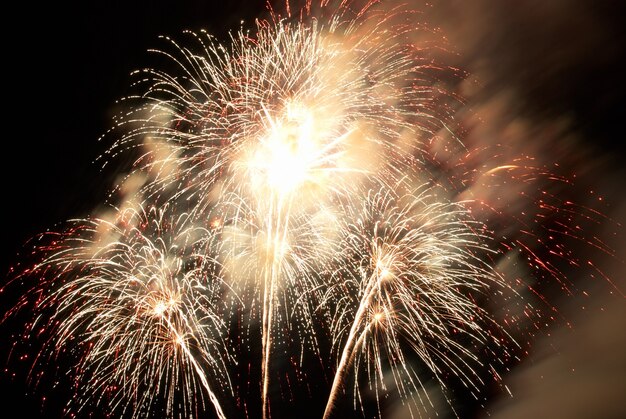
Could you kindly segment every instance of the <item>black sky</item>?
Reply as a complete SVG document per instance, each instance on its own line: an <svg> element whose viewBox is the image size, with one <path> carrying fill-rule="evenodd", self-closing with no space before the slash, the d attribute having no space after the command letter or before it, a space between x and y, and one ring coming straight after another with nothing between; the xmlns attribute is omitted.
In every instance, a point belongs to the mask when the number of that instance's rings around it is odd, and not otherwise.
<svg viewBox="0 0 626 419"><path fill-rule="evenodd" d="M143 2L57 2L34 6L23 3L19 5L10 25L3 27L5 88L4 97L8 108L6 141L10 141L12 150L2 168L6 187L6 198L11 204L5 208L7 218L11 220L5 244L9 253L16 250L29 237L71 216L86 215L93 207L93 202L102 202L103 190L111 186L100 175L100 165L92 163L111 143L96 141L110 127L116 101L129 93L132 71L147 65L151 57L145 50L160 45L158 35L178 35L185 29L198 30L203 28L222 39L226 39L229 29L237 29L243 19L249 24L265 10L263 1L225 2L217 6L212 2L198 0L181 2L165 1Z"/></svg>

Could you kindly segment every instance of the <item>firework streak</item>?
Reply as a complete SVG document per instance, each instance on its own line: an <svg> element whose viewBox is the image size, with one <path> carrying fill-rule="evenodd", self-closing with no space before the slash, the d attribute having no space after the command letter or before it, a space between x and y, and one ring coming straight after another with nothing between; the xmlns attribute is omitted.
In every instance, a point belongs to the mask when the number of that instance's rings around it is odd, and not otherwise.
<svg viewBox="0 0 626 419"><path fill-rule="evenodd" d="M221 418L229 414L223 403L246 409L250 402L241 383L253 376L232 378L238 364L259 366L261 415L270 418L275 357L289 355L297 376L306 378L304 360L313 353L331 384L324 415L329 418L352 381L355 410L363 409L363 382L371 390L378 410L392 383L399 396L412 402L411 413L419 415L423 406L432 405L426 390L433 382L446 394L451 379L473 394L485 386L485 370L496 380L519 346L506 326L516 321L514 315L490 313L488 301L502 295L521 300L520 292L497 269L507 250L516 247L546 276L565 281L558 268L537 256L536 247L519 238L505 239L490 223L510 215L465 186L511 174L524 184L551 174L521 162L471 165L472 152L453 130L453 116L461 101L442 87L446 78L461 78L459 71L434 64L431 45L415 42L424 31L407 11L378 11L371 5L352 11L346 4L329 13L329 7L306 5L297 19L273 13L270 21L258 21L255 34L243 31L232 36L230 45L221 45L206 33L187 33L188 45L165 38L172 46L157 52L171 61L171 70L148 69L138 72L140 95L126 99L129 107L110 134L118 138L106 157L137 155L132 171L116 189L121 201L110 216L72 222L67 229L37 247L42 261L20 275L40 278L40 282L24 301L35 295L37 316L30 329L44 328L53 334L39 358L67 350L78 355L77 392L74 409L85 409L88 403L107 404L119 414L141 417L160 408L165 416L191 416L210 407ZM447 135L449 146L469 158L445 165L432 146ZM558 208L545 194L539 204L542 209Z"/></svg>

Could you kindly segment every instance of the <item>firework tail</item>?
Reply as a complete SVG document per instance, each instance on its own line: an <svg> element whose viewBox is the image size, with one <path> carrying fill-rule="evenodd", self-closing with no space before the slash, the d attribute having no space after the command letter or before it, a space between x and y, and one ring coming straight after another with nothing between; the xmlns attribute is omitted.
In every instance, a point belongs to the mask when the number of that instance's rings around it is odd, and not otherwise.
<svg viewBox="0 0 626 419"><path fill-rule="evenodd" d="M208 394L217 415L221 419L225 419L226 417L223 412L222 408L217 397L211 388L206 377L206 374L197 361L191 352L183 336L181 336L169 319L170 318L163 317L170 330L175 337L175 341L180 346L192 365Z"/></svg>
<svg viewBox="0 0 626 419"><path fill-rule="evenodd" d="M346 342L342 351L341 357L336 371L328 398L323 417L326 419L330 417L340 390L342 389L344 380L350 366L355 351L357 351L361 340L357 340L356 336L360 325L363 320L366 313L368 303L372 296L373 281L369 281L363 297L356 313Z"/></svg>

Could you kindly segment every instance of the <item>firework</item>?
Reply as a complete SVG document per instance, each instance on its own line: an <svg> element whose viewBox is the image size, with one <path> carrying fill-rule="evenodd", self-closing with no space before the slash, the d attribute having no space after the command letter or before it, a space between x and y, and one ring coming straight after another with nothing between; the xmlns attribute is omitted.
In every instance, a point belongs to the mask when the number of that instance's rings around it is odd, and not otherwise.
<svg viewBox="0 0 626 419"><path fill-rule="evenodd" d="M84 351L80 358L77 381L89 391L81 390L76 401L78 411L92 398L96 404L107 403L115 410L138 418L152 409L155 399L165 398L168 416L177 408L175 404L175 394L180 391L184 400L183 413L190 414L189 407L202 402L207 395L219 417L224 417L214 386L227 394L230 384L226 368L228 353L220 332L225 324L216 313L220 287L220 267L207 250L194 247L207 232L188 223L186 215L167 216L165 212L153 208L147 211L127 209L117 214L115 221L81 220L54 241L54 247L46 249L47 257L34 269L48 279L39 285L49 293L38 304L40 310L54 309L47 326L53 330L53 337L49 342L51 354L78 347Z"/></svg>
<svg viewBox="0 0 626 419"><path fill-rule="evenodd" d="M434 129L437 115L425 111L433 88L419 83L424 64L404 37L407 28L397 28L385 18L367 22L344 20L338 15L325 22L260 23L253 40L247 33L239 33L229 48L215 43L209 36L192 34L200 48L198 52L179 47L176 54L162 53L172 58L182 77L149 69L143 80L149 84L140 104L120 126L135 126L116 145L113 152L140 145L144 151L135 166L148 178L140 192L154 199L193 201L193 215L199 219L210 219L212 213L226 228L230 247L223 264L234 267L233 258L239 262L228 278L250 304L261 306L262 340L262 386L263 414L267 416L269 372L274 330L281 327L276 315L280 301L290 301L285 318L297 317L306 327L297 329L304 335L313 335L316 292L326 286L324 272L339 233L336 219L346 216L336 209L338 203L361 199L371 178L389 184L405 176L406 169L418 164L419 145L412 139ZM251 281L253 292L241 291Z"/></svg>
<svg viewBox="0 0 626 419"><path fill-rule="evenodd" d="M337 270L338 279L328 292L328 298L336 308L333 325L334 339L340 358L324 417L329 417L348 370L353 366L356 382L361 368L369 371L376 394L385 389L384 364L390 368L397 388L406 397L413 397L422 385L423 377L413 371L405 351L414 352L445 388L443 377L446 369L458 376L466 387L472 387L481 380L471 367L482 363L469 348L489 342L497 344L488 316L477 304L472 295L496 293L507 286L485 262L485 254L490 252L484 226L473 220L463 205L449 203L433 195L433 191L407 189L407 185L398 184L394 189L373 190L345 219L349 223L342 228L343 267Z"/></svg>
<svg viewBox="0 0 626 419"><path fill-rule="evenodd" d="M429 403L426 382L436 382L446 399L452 380L474 395L485 385L485 371L497 381L506 361L515 358L516 339L504 326L517 317L492 313L489 309L506 294L532 316L536 313L500 268L514 246L543 274L564 282L564 276L555 265L539 256L527 237L498 228L498 220L507 219L509 229L526 231L526 225L560 208L555 197L540 189L541 198L530 204L528 187L517 195L510 191L501 207L489 199L501 175L525 187L540 177L564 180L521 160L499 161L494 151L464 143L452 119L461 101L443 87L447 78L459 80L462 72L437 65L429 48L415 42L422 28L406 21L409 12L376 10L370 3L354 12L344 4L328 16L313 18L312 4L307 4L297 20L273 14L272 21L257 21L255 32L241 31L231 36L230 45L222 45L208 34L187 32L189 45L166 38L169 48L156 52L170 60L169 70L148 69L138 72L140 94L126 99L129 109L115 121L116 142L105 157L135 155L133 169L116 189L124 202L111 219L80 220L45 249L44 260L26 274L43 278L37 288L39 311L32 330L43 322L54 334L45 353L78 352L77 382L86 383L76 401L79 412L91 400L136 417L152 411L161 399L166 400L165 416L190 416L205 408L207 396L217 416L226 417L222 400L231 396L247 411L245 391L230 379L237 360L249 368L241 383L256 377L251 364L258 365L262 417L270 418L271 384L280 376L273 367L278 354L289 355L293 369L305 370L304 354L311 351L323 366L330 357L332 383L324 414L328 418L354 377L354 408L363 407L363 387L371 389L381 416L381 401L391 385L418 408ZM572 262L572 255L558 245L559 257ZM520 209L532 206L541 209L534 217ZM571 231L550 229L571 236Z"/></svg>

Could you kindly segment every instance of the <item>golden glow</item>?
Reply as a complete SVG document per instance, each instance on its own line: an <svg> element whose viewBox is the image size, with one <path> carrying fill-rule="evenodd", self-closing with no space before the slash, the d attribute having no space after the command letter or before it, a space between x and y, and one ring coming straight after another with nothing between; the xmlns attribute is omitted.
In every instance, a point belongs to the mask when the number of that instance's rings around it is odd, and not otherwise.
<svg viewBox="0 0 626 419"><path fill-rule="evenodd" d="M375 264L376 271L378 276L379 280L391 279L393 275L389 266L391 265L390 261L391 257L389 256L387 257L379 255L379 256Z"/></svg>
<svg viewBox="0 0 626 419"><path fill-rule="evenodd" d="M315 130L313 116L309 109L297 103L289 103L281 117L274 119L265 108L265 116L269 129L265 137L261 138L260 145L253 154L249 165L255 178L253 182L269 186L274 191L282 195L289 193L307 181L311 175L311 168L315 165L315 161L320 152L320 145L313 134Z"/></svg>
<svg viewBox="0 0 626 419"><path fill-rule="evenodd" d="M210 227L214 229L217 229L222 227L223 226L223 222L221 218L214 218L210 223Z"/></svg>
<svg viewBox="0 0 626 419"><path fill-rule="evenodd" d="M150 302L151 311L154 316L161 317L165 315L168 312L172 310L177 306L179 301L179 297L175 295L170 295L168 298L167 293L165 296L161 295L160 298L157 298ZM171 290L166 290L168 294L172 294Z"/></svg>
<svg viewBox="0 0 626 419"><path fill-rule="evenodd" d="M158 316L160 316L164 314L164 313L168 308L167 304L161 301L160 301L158 302L157 302L153 309L154 314Z"/></svg>
<svg viewBox="0 0 626 419"><path fill-rule="evenodd" d="M165 312L170 310L175 307L177 303L176 298L175 300L173 296L168 300L162 300L156 301L152 310L154 314L158 316L162 316Z"/></svg>

